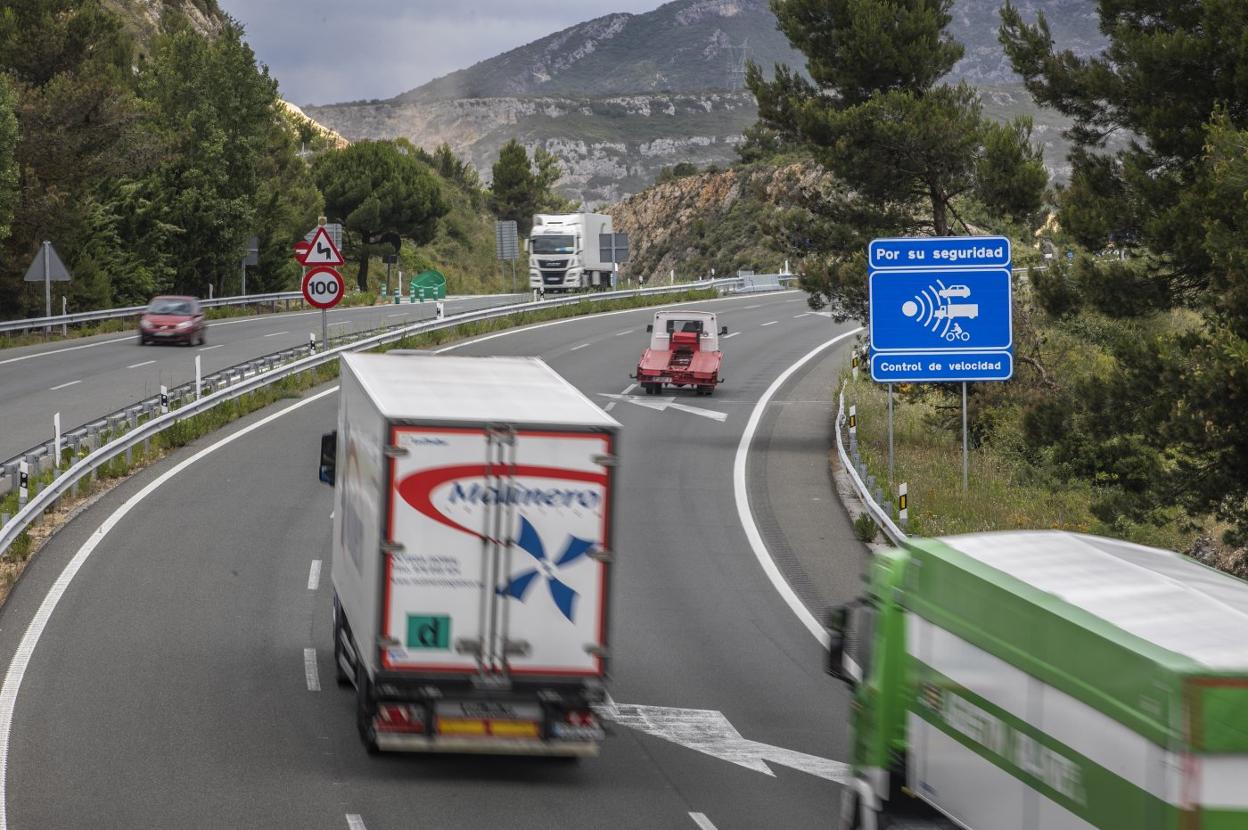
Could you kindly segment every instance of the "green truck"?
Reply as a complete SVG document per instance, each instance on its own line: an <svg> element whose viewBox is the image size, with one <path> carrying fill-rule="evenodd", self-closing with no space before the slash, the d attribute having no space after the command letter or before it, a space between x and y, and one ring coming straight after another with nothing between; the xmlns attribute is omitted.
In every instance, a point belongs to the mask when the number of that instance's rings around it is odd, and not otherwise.
<svg viewBox="0 0 1248 830"><path fill-rule="evenodd" d="M851 686L854 775L843 795L838 827L844 830L937 825L986 830L1245 830L1248 826L1248 584L1169 551L1068 532L1040 531L978 534L912 541L873 557L862 598L828 613L830 644L828 671Z"/></svg>

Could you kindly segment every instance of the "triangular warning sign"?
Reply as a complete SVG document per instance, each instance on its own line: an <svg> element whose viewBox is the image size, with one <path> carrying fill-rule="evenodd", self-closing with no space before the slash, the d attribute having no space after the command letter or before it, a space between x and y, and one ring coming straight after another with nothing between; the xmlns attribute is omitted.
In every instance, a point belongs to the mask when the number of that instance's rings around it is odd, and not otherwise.
<svg viewBox="0 0 1248 830"><path fill-rule="evenodd" d="M344 264L345 260L324 226L320 226L311 240L311 246L302 260L302 264L309 266L321 265L336 266Z"/></svg>

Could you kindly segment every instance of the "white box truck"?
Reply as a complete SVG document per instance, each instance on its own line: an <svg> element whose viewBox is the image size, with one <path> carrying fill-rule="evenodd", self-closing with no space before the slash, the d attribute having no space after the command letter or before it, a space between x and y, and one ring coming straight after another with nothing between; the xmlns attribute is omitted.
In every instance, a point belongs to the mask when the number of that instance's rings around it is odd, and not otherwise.
<svg viewBox="0 0 1248 830"><path fill-rule="evenodd" d="M600 234L614 233L611 216L584 212L580 213L552 215L541 214L535 215L529 241L530 263L530 288L548 293L611 287L614 264L601 258Z"/></svg>
<svg viewBox="0 0 1248 830"><path fill-rule="evenodd" d="M340 685L355 685L358 730L367 750L595 756L604 733L591 707L605 699L608 660L613 498L619 424L538 358L349 354L342 357L338 429L322 437L321 479L335 485L332 562L334 655Z"/></svg>

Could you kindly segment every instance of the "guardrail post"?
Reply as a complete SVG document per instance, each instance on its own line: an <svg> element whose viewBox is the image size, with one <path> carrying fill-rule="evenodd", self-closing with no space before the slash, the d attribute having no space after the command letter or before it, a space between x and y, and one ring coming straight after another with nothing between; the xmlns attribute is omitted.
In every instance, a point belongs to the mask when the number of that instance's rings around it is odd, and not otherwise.
<svg viewBox="0 0 1248 830"><path fill-rule="evenodd" d="M906 482L901 482L898 488L898 519L902 529L908 532L908 486Z"/></svg>
<svg viewBox="0 0 1248 830"><path fill-rule="evenodd" d="M54 445L53 458L53 469L58 471L61 463L62 438L60 412L55 412L53 418Z"/></svg>
<svg viewBox="0 0 1248 830"><path fill-rule="evenodd" d="M18 469L18 503L19 509L24 508L28 500L29 494L29 465L27 460L24 459L19 462Z"/></svg>
<svg viewBox="0 0 1248 830"><path fill-rule="evenodd" d="M857 453L857 424L856 405L851 405L849 409L848 428L850 443L850 449L852 453Z"/></svg>

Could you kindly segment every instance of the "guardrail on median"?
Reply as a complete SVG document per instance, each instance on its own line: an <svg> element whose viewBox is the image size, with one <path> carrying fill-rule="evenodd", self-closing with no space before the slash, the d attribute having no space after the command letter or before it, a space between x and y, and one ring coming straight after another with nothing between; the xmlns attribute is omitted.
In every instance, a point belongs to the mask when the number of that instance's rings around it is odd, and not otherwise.
<svg viewBox="0 0 1248 830"><path fill-rule="evenodd" d="M868 513L893 544L899 544L908 536L893 520L889 514L877 501L875 495L871 493L864 478L866 477L865 466L860 459L855 463L845 449L842 433L842 429L846 423L844 383L839 393L838 410L835 427L837 450L842 465L849 475L856 491Z"/></svg>
<svg viewBox="0 0 1248 830"><path fill-rule="evenodd" d="M46 328L51 326L74 325L111 319L121 319L140 316L148 306L136 306L74 313L61 315L5 321L0 321L0 333L4 333ZM202 307L218 307L272 303L301 299L303 295L299 291L259 294L199 300Z"/></svg>
<svg viewBox="0 0 1248 830"><path fill-rule="evenodd" d="M730 281L725 279L658 287L580 295L465 312L456 315L397 326L379 334L334 347L238 379L201 397L184 402L180 407L133 424L129 430L90 450L86 456L80 457L28 501L0 530L0 555L4 555L12 544L37 517L50 508L82 479L93 474L108 462L177 423L203 413L218 405L280 380L337 360L342 353L367 350L398 341L409 336L541 309L641 296L660 295L704 288L718 288Z"/></svg>

